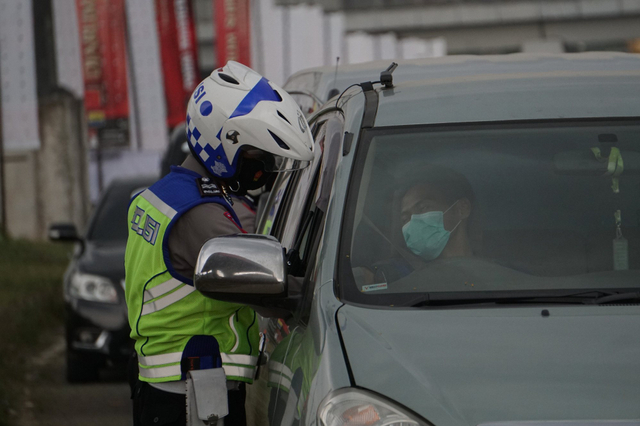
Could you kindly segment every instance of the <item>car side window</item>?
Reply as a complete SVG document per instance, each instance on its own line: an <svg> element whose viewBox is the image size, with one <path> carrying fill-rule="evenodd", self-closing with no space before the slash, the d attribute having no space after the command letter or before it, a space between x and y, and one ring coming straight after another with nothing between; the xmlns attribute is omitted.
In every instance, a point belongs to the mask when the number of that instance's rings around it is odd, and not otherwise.
<svg viewBox="0 0 640 426"><path fill-rule="evenodd" d="M293 178L292 180L293 175L290 171L286 173L281 173L277 176L269 195L263 212L259 205L258 219L259 221L256 225L256 233L262 234L273 235L274 227L280 208L283 204L284 195L288 189L292 184Z"/></svg>
<svg viewBox="0 0 640 426"><path fill-rule="evenodd" d="M294 246L296 250L290 253L288 259L293 275L303 277L302 294L302 300L295 315L299 324L306 324L310 313L316 281L318 266L321 261L317 256L322 243L325 220L329 205L337 166L342 156L342 142L344 135L344 120L341 114L333 113L326 122L324 132L321 139L316 139L322 146L322 163L317 178L304 209L303 225L297 234L296 242Z"/></svg>
<svg viewBox="0 0 640 426"><path fill-rule="evenodd" d="M294 194L301 185L304 187L308 181L308 176L312 176L319 166L320 156L320 149L316 145L316 156L309 167L302 170L292 172L280 173L277 177L271 190L263 213L260 214L259 222L256 227L256 232L260 234L266 234L274 236L282 243L284 247L288 247L284 242L282 238L284 232L292 226L289 220L291 208L291 200ZM316 124L312 131L314 135L317 135L320 128Z"/></svg>
<svg viewBox="0 0 640 426"><path fill-rule="evenodd" d="M316 143L319 147L322 154L320 165L306 189L299 188L292 202L301 206L296 214L300 218L294 234L290 236L292 242L288 247L287 259L289 266L289 274L302 279L303 302L297 315L298 319L304 322L310 306L310 302L315 284L315 272L316 256L322 237L322 232L331 194L337 164L340 158L344 124L342 115L338 113L331 113L323 123L321 128L316 137Z"/></svg>
<svg viewBox="0 0 640 426"><path fill-rule="evenodd" d="M296 236L299 232L300 227L304 226L305 211L309 201L313 198L317 182L317 178L322 165L323 158L322 153L322 142L325 138L326 122L324 121L314 126L314 141L315 157L313 163L308 167L299 172L296 189L292 192L290 200L288 200L288 210L285 217L286 226L283 227L281 234L277 236L284 247L290 250L294 248L296 240Z"/></svg>

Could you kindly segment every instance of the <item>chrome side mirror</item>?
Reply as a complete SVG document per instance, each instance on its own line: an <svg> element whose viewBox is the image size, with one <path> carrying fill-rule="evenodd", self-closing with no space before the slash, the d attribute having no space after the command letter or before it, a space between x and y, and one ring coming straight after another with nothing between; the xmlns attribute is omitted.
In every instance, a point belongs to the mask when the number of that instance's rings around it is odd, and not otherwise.
<svg viewBox="0 0 640 426"><path fill-rule="evenodd" d="M207 296L215 299L247 304L256 302L256 297L287 295L285 255L281 244L272 236L252 234L239 234L214 238L206 242L201 249L196 266L194 281L195 288Z"/></svg>

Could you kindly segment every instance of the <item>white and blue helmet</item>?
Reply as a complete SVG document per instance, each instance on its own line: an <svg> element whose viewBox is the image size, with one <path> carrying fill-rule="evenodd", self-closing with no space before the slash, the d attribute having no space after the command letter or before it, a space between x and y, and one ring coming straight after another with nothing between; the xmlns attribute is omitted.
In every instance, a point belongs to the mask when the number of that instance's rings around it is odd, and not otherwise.
<svg viewBox="0 0 640 426"><path fill-rule="evenodd" d="M313 157L313 141L306 121L297 104L288 93L253 70L237 62L229 61L225 66L214 71L198 85L188 103L186 122L187 139L193 154L209 173L223 179L233 178L238 173L240 153L242 150L264 154L265 171L272 172L299 169L309 164Z"/></svg>

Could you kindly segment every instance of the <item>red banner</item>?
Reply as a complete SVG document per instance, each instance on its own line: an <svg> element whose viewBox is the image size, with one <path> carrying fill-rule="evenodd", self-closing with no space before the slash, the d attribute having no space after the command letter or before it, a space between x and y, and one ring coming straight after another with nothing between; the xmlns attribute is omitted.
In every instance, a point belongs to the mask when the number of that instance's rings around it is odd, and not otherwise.
<svg viewBox="0 0 640 426"><path fill-rule="evenodd" d="M95 127L109 126L109 122L128 119L129 114L128 101L125 26L125 17L124 0L76 0L79 22L85 89L85 106L90 126Z"/></svg>
<svg viewBox="0 0 640 426"><path fill-rule="evenodd" d="M184 121L187 102L189 97L199 82L197 59L197 48L191 3L187 0L156 0L156 13L164 81L167 112L167 125L172 128Z"/></svg>
<svg viewBox="0 0 640 426"><path fill-rule="evenodd" d="M218 66L224 66L227 61L231 60L239 62L247 66L251 66L250 61L250 15L249 0L214 0L214 4L216 31L217 62Z"/></svg>

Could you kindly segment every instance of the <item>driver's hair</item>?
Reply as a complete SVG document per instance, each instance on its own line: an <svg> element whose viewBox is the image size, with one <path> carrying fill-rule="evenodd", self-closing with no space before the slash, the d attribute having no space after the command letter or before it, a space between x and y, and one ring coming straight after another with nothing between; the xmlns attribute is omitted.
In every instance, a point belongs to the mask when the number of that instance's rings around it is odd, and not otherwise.
<svg viewBox="0 0 640 426"><path fill-rule="evenodd" d="M437 165L430 165L419 170L419 174L412 179L409 186L406 187L403 196L412 188L419 185L429 185L437 188L438 192L443 196L445 201L451 204L462 198L467 198L470 202L473 210L475 202L475 196L472 187L464 175L450 168Z"/></svg>

